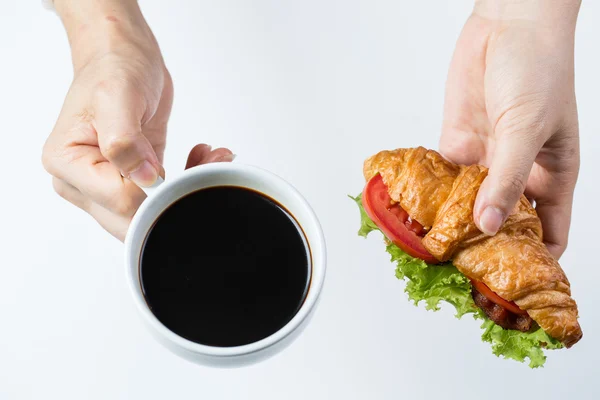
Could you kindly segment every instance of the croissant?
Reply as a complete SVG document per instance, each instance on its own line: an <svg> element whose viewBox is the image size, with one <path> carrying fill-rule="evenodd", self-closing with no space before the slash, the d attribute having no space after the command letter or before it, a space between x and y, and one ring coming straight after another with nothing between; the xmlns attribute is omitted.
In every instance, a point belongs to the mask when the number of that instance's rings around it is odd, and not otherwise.
<svg viewBox="0 0 600 400"><path fill-rule="evenodd" d="M520 200L507 220L496 235L488 236L479 231L473 220L473 208L478 190L487 174L487 168L479 165L465 166L453 164L434 151L420 147L380 152L365 161L363 172L367 181L379 173L392 200L399 203L412 219L420 223L427 232L421 241L424 248L439 261L451 260L458 270L470 279L482 282L504 300L513 302L551 336L569 348L582 338L582 331L578 322L578 312L576 302L571 298L570 284L558 261L549 253L542 240L542 225L534 209L524 195Z"/></svg>

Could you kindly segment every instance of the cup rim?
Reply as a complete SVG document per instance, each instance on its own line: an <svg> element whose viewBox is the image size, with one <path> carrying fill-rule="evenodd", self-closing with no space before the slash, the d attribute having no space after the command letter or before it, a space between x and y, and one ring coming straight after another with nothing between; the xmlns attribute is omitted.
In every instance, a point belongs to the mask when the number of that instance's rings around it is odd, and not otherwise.
<svg viewBox="0 0 600 400"><path fill-rule="evenodd" d="M233 357L251 354L272 346L284 339L295 331L311 313L317 302L324 282L326 269L326 247L324 233L315 212L307 201L294 186L274 173L252 165L236 163L211 163L188 169L176 177L165 181L143 202L132 219L125 240L125 257L126 271L128 284L138 310L145 321L154 331L169 342L194 354L222 357ZM311 248L311 277L307 295L301 307L287 324L272 334L258 341L243 345L228 347L216 347L197 343L178 335L162 324L152 312L145 300L142 290L139 270L140 266L139 259L141 254L132 254L133 250L140 248L141 244L134 243L134 232L139 229L140 224L149 208L159 201L161 194L178 185L183 181L191 176L199 176L219 172L249 173L263 180L269 180L275 186L282 187L292 195L297 205L305 210L308 219L301 224ZM314 226L315 237L308 238L306 224ZM247 187L256 190L251 183ZM218 186L218 185L203 186L202 188ZM132 266L132 260L137 261ZM143 237L148 233L144 232ZM185 194L194 192L190 191Z"/></svg>

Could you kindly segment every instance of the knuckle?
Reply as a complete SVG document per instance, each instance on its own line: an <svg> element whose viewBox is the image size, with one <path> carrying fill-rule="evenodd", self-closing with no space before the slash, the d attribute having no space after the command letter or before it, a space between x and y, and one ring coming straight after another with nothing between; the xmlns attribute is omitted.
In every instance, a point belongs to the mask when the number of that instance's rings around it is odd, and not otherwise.
<svg viewBox="0 0 600 400"><path fill-rule="evenodd" d="M125 197L121 197L115 201L114 206L114 212L120 215L125 216L130 216L134 214L137 209L134 205L130 198Z"/></svg>
<svg viewBox="0 0 600 400"><path fill-rule="evenodd" d="M560 246L560 249L561 253L565 251L567 248L569 244L569 240L568 237L566 237Z"/></svg>
<svg viewBox="0 0 600 400"><path fill-rule="evenodd" d="M126 90L130 86L129 81L128 74L120 67L113 67L110 77L101 80L96 83L94 92L97 97L106 96L110 97L119 94Z"/></svg>
<svg viewBox="0 0 600 400"><path fill-rule="evenodd" d="M172 76L168 68L164 67L163 69L165 84L165 86L173 86L173 81Z"/></svg>
<svg viewBox="0 0 600 400"><path fill-rule="evenodd" d="M42 155L41 159L42 165L46 172L52 175L54 175L54 169L52 164L52 160L48 153L44 150L42 153Z"/></svg>
<svg viewBox="0 0 600 400"><path fill-rule="evenodd" d="M125 95L132 96L138 96L140 90L140 86L128 71L121 68L115 68L112 72L111 76L96 83L93 91L95 100L100 101L110 101L116 97L121 97Z"/></svg>
<svg viewBox="0 0 600 400"><path fill-rule="evenodd" d="M534 133L534 137L539 137L551 133L551 126L547 108L541 107L537 110L536 110L528 120L526 124L527 129L531 132Z"/></svg>
<svg viewBox="0 0 600 400"><path fill-rule="evenodd" d="M537 145L541 146L548 138L552 132L555 122L553 118L551 118L547 104L533 98L526 97L518 104L506 110L497 121L495 125L495 131L502 137L508 139L516 139L520 141L525 145Z"/></svg>
<svg viewBox="0 0 600 400"><path fill-rule="evenodd" d="M557 243L546 243L547 246L550 251L551 254L558 260L563 255L567 248L568 244L566 241L565 242Z"/></svg>
<svg viewBox="0 0 600 400"><path fill-rule="evenodd" d="M119 215L128 217L133 216L137 210L139 206L140 202L138 198L128 193L122 188L118 190L114 190L111 197L110 203L107 208L112 209L110 210Z"/></svg>
<svg viewBox="0 0 600 400"><path fill-rule="evenodd" d="M167 68L164 68L164 87L166 92L172 96L174 91L174 85L173 81L172 76Z"/></svg>
<svg viewBox="0 0 600 400"><path fill-rule="evenodd" d="M510 197L510 200L516 199L524 192L525 186L525 180L520 177L516 175L506 175L508 176L501 177L499 181L499 186L502 192L507 194L507 197Z"/></svg>
<svg viewBox="0 0 600 400"><path fill-rule="evenodd" d="M102 153L104 157L111 161L118 160L131 153L135 148L135 139L133 135L129 134L120 134L118 135L113 135L107 138L104 142Z"/></svg>
<svg viewBox="0 0 600 400"><path fill-rule="evenodd" d="M579 135L577 130L563 130L563 131L554 136L548 143L548 147L556 149L557 157L561 162L564 162L579 165L580 161L580 150Z"/></svg>
<svg viewBox="0 0 600 400"><path fill-rule="evenodd" d="M82 194L78 189L66 182L58 178L53 178L52 182L54 190L60 197L79 208L87 212L88 205L88 201Z"/></svg>
<svg viewBox="0 0 600 400"><path fill-rule="evenodd" d="M66 200L68 200L68 189L64 183L65 182L63 182L56 178L55 177L52 181L54 191L62 198Z"/></svg>
<svg viewBox="0 0 600 400"><path fill-rule="evenodd" d="M41 161L44 168L48 173L52 175L56 175L55 160L55 152L54 148L49 139L45 143L43 147L42 152Z"/></svg>
<svg viewBox="0 0 600 400"><path fill-rule="evenodd" d="M102 80L96 84L96 85L93 89L93 93L92 97L94 101L94 104L103 102L108 101L118 95L122 90L120 87L122 84L113 80Z"/></svg>

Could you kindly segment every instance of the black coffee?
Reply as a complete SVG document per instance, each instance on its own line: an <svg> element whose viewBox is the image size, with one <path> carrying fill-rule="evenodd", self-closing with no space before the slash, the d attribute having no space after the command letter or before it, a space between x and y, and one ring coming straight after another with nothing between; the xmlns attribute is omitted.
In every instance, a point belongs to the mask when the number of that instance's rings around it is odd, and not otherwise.
<svg viewBox="0 0 600 400"><path fill-rule="evenodd" d="M170 330L183 337L201 344L223 347L237 346L254 342L273 334L291 320L303 303L310 279L310 255L303 233L290 213L275 201L257 192L240 187L224 186L199 190L184 197L166 209L157 220L146 238L141 257L141 282L146 301L155 316Z"/></svg>

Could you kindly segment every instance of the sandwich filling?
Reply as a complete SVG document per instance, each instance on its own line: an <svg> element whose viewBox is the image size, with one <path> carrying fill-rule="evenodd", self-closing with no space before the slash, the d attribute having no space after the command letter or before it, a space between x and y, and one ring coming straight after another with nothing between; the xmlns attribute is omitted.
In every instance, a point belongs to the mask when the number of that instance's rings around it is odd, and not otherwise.
<svg viewBox="0 0 600 400"><path fill-rule="evenodd" d="M508 310L502 306L495 303L477 290L474 286L472 289L472 297L475 303L486 315L491 321L505 329L517 330L525 333L531 329L533 321L527 314L515 313Z"/></svg>
<svg viewBox="0 0 600 400"><path fill-rule="evenodd" d="M396 202L389 197L388 189L380 175L376 175L367 184L364 192L369 194L363 198L363 205L368 216L384 233L388 239L411 255L436 265L439 261L425 249L421 242L429 230L414 219ZM508 302L489 289L484 283L470 279L473 286L471 293L475 304L486 314L488 318L498 325L506 329L512 329L526 332L531 328L533 321L526 311L521 310L514 302Z"/></svg>
<svg viewBox="0 0 600 400"><path fill-rule="evenodd" d="M570 283L558 262L548 251L544 243L541 222L529 201L523 195L496 235L488 237L478 229L473 219L474 205L480 187L488 173L487 167L479 165L457 165L445 159L437 152L420 147L379 152L366 160L363 167L363 174L367 183L361 196L355 199L361 208L363 223L360 234L364 235L373 230L380 230L386 238L387 248L397 266L396 277L407 280L406 291L415 303L425 301L429 309L437 309L442 299L457 307L457 317L469 313L485 320L483 340L491 342L495 354L522 361L529 357L531 367L543 365L543 348L571 347L581 339L583 334L579 324L577 304L571 296Z"/></svg>
<svg viewBox="0 0 600 400"><path fill-rule="evenodd" d="M451 304L456 310L455 316L460 319L467 314L471 314L474 319L482 320L481 328L483 332L481 336L482 341L487 342L491 344L493 354L521 362L529 361L529 367L534 368L542 367L545 363L546 357L544 350L564 348L560 342L549 335L527 316L527 320L531 321L531 326L526 332L517 329L505 328L490 318L489 313L500 322L504 320L511 321L521 318L513 313L507 318L497 318L493 315L505 316L503 311L495 307L495 303L491 302L484 296L484 308L477 304L472 281L459 271L450 262L432 264L409 254L388 239L384 234L386 245L386 250L390 256L392 262L396 264L395 274L397 278L406 282L405 291L412 302L416 305L424 303L427 310L439 311L441 301ZM374 231L384 232L370 219L363 206L362 193L355 197L351 197L358 205L361 217L361 224L358 234L363 237ZM525 326L522 322L517 322L524 330ZM490 310L486 313L486 308Z"/></svg>

